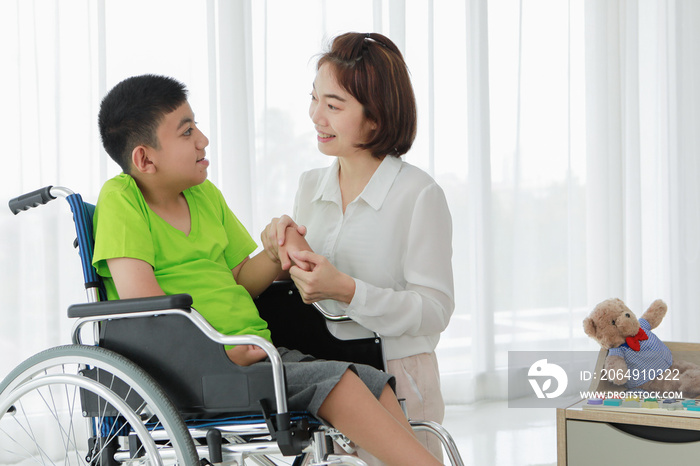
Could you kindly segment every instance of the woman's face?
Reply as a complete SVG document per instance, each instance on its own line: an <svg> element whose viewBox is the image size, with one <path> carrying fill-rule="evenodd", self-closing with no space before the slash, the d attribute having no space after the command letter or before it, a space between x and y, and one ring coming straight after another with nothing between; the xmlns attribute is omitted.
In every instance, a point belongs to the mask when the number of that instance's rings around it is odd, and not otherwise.
<svg viewBox="0 0 700 466"><path fill-rule="evenodd" d="M367 152L356 147L357 144L366 142L368 131L377 128L375 124L365 118L363 106L337 83L333 68L326 62L318 71L313 85L312 96L309 113L317 132L318 149L324 154L345 157L359 153Z"/></svg>

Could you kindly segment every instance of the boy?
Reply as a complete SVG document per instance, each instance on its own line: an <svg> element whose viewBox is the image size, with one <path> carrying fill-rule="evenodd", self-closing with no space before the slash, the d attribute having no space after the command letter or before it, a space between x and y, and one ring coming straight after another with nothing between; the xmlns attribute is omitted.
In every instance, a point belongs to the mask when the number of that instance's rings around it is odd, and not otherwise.
<svg viewBox="0 0 700 466"><path fill-rule="evenodd" d="M216 329L225 334L254 334L270 340L266 323L259 316L251 297L263 291L281 271L280 265L262 252L251 258L249 254L256 249L255 243L227 206L220 192L207 178L208 161L204 153L209 141L196 126L184 85L168 77L145 75L126 79L113 88L103 100L99 115L99 128L105 150L122 167L123 173L106 182L99 196L95 216L95 252L93 263L105 282L110 300L187 292L192 295L195 307ZM280 353L285 366L290 410L307 410L332 424L360 446L389 464L440 464L416 439L393 394L393 377L368 367L335 361L310 361L304 355L281 348ZM227 349L227 354L237 365L255 364L266 356L261 349L250 344ZM290 248L309 249L300 235L295 235L296 241Z"/></svg>

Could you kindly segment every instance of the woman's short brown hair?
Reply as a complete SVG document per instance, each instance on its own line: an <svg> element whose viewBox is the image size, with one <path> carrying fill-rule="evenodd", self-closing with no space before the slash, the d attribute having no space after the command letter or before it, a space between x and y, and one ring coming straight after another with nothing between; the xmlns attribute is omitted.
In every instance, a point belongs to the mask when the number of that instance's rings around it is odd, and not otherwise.
<svg viewBox="0 0 700 466"><path fill-rule="evenodd" d="M367 150L375 157L382 157L386 155L401 156L409 150L416 136L417 120L416 102L407 66L397 46L386 37L377 33L351 33L341 34L333 40L329 50L321 55L316 69L327 63L333 67L338 84L355 98L363 105L365 117L376 124L376 129L370 133L369 140L362 144L358 144L359 148Z"/></svg>

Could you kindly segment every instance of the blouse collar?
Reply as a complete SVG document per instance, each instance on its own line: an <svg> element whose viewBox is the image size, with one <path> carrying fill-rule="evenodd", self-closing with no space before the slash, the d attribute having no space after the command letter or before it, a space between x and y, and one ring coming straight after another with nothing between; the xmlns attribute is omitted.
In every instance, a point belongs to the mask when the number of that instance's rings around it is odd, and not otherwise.
<svg viewBox="0 0 700 466"><path fill-rule="evenodd" d="M403 163L400 157L386 155L383 160L362 192L358 197L362 199L375 210L379 210L386 198L401 168ZM338 174L339 168L339 162L337 157L328 169L315 194L311 201L316 201L320 200L334 202L341 206L342 202L340 191Z"/></svg>

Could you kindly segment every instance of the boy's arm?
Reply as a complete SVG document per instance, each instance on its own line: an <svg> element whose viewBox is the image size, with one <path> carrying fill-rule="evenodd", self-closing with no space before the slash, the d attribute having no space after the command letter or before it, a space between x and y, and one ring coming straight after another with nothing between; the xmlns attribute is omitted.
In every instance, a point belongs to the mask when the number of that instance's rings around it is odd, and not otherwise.
<svg viewBox="0 0 700 466"><path fill-rule="evenodd" d="M142 260L133 258L123 257L117 258L107 259L107 263L120 299L137 298L144 297L165 295L162 289L156 279L153 269L150 264Z"/></svg>
<svg viewBox="0 0 700 466"><path fill-rule="evenodd" d="M152 268L147 262L138 259L128 258L107 259L107 263L119 295L120 299L156 296L165 294L158 283ZM246 366L264 359L266 354L262 349L253 345L239 345L225 351L229 358L235 363L242 366ZM248 262L246 258L241 264L242 265Z"/></svg>
<svg viewBox="0 0 700 466"><path fill-rule="evenodd" d="M278 263L272 261L264 251L252 257L247 257L231 271L237 283L243 286L253 298L259 296L275 279L281 270Z"/></svg>
<svg viewBox="0 0 700 466"><path fill-rule="evenodd" d="M245 287L252 297L256 297L261 293L280 275L281 269L279 263L272 260L266 252L262 251L253 257L244 259L241 263L232 270L232 272L237 283ZM287 232L287 237L285 246L289 252L306 250L312 251L305 239L295 229L291 228ZM308 269L303 267L304 264L298 264L301 268Z"/></svg>

